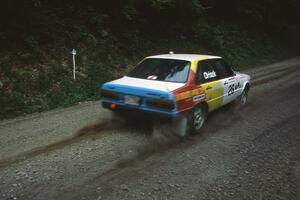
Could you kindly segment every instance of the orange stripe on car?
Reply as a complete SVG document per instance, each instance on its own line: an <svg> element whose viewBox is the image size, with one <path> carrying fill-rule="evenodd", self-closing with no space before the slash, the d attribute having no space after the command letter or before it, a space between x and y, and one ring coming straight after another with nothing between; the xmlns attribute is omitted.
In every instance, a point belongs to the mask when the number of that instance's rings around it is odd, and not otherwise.
<svg viewBox="0 0 300 200"><path fill-rule="evenodd" d="M198 95L202 93L203 93L201 88L199 88L189 91L180 93L175 96L176 100L177 101L178 101L190 98L196 95Z"/></svg>

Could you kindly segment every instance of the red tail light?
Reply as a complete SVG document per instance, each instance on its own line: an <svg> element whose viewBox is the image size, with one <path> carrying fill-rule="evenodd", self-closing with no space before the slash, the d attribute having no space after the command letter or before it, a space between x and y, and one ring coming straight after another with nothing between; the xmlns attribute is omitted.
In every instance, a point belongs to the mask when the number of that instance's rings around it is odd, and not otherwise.
<svg viewBox="0 0 300 200"><path fill-rule="evenodd" d="M154 99L148 99L147 101L147 105L151 107L160 108L164 109L173 110L174 108L175 107L173 102L168 100Z"/></svg>

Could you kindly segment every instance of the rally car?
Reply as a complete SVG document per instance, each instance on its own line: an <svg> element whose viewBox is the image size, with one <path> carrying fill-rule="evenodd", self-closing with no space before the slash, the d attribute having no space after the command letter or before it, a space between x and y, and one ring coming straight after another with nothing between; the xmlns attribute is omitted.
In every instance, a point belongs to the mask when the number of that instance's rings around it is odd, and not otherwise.
<svg viewBox="0 0 300 200"><path fill-rule="evenodd" d="M137 113L142 117L154 116L153 119L169 119L175 122L182 119L186 119L187 125L192 132L199 133L204 124L208 113L233 101L240 108L246 104L250 87L250 75L239 73L232 70L230 66L220 57L207 55L183 54L175 54L171 52L169 54L146 57L127 75L122 78L103 84L101 90L102 103L103 107L111 110L117 113L122 113L126 116Z"/></svg>

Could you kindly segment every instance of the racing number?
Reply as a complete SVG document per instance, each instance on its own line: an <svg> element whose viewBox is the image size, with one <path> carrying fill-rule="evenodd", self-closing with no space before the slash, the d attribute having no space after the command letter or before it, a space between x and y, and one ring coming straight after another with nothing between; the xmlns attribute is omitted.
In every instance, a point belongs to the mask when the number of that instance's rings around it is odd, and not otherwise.
<svg viewBox="0 0 300 200"><path fill-rule="evenodd" d="M231 84L233 85L229 85L228 93L228 97L229 96L234 94L235 87L235 84Z"/></svg>

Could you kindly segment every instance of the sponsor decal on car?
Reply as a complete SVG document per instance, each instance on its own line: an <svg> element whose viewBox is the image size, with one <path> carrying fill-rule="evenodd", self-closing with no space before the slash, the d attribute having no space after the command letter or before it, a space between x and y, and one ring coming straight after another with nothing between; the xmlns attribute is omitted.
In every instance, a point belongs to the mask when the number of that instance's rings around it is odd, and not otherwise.
<svg viewBox="0 0 300 200"><path fill-rule="evenodd" d="M197 95L193 97L193 100L194 102L204 100L205 98L205 94L199 94L201 95Z"/></svg>
<svg viewBox="0 0 300 200"><path fill-rule="evenodd" d="M214 71L207 71L209 72L204 72L203 75L205 79L209 79L217 77L216 76L216 72Z"/></svg>

